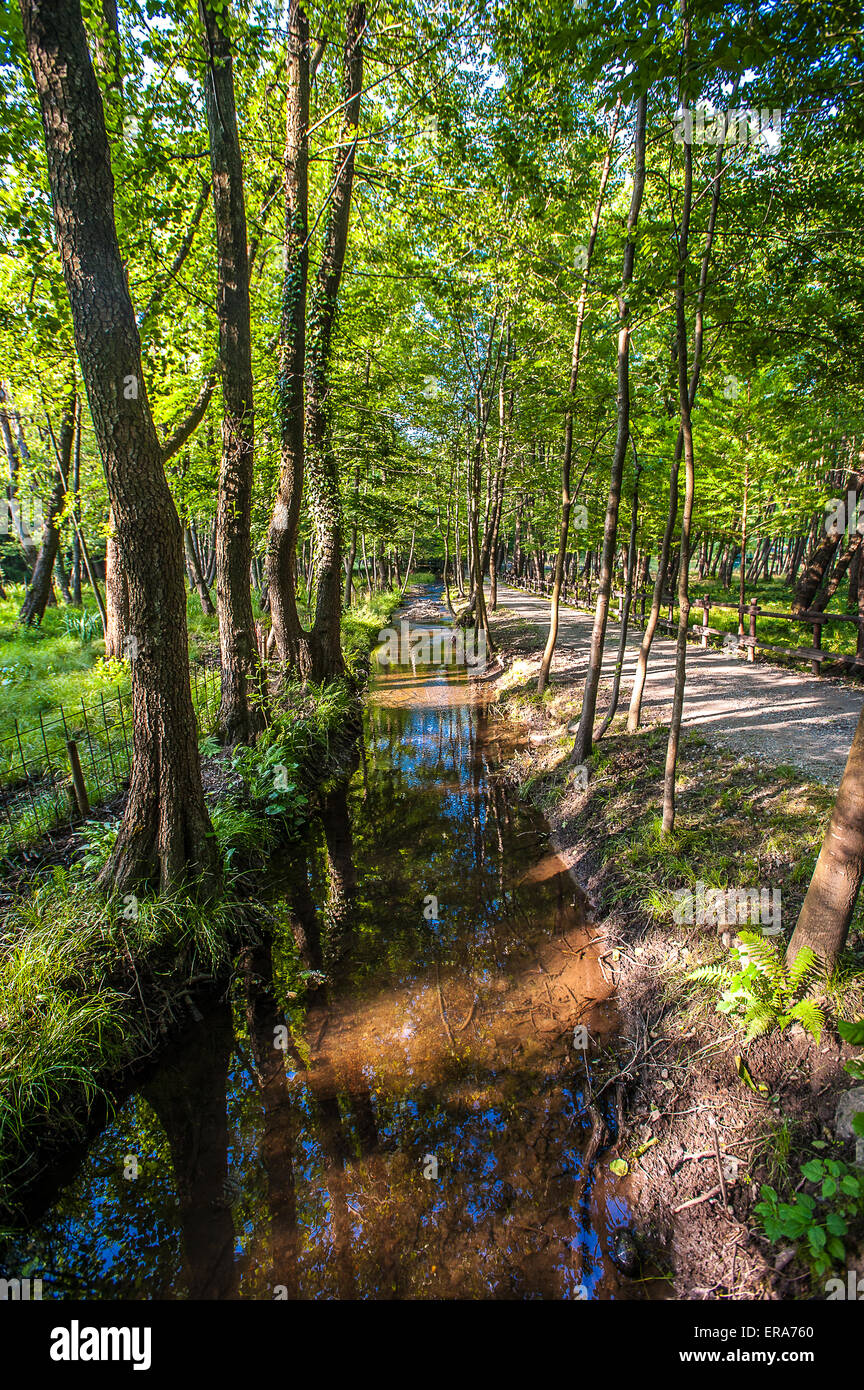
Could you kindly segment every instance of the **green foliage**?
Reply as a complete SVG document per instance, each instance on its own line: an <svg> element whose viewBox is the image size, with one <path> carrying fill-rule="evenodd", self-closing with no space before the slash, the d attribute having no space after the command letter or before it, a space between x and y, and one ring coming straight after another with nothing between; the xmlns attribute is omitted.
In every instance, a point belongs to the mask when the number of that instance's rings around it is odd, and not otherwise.
<svg viewBox="0 0 864 1390"><path fill-rule="evenodd" d="M152 982L168 997L196 973L214 974L226 968L232 920L236 920L236 905L226 898L204 905L180 894L137 900L135 914L128 915L128 903L103 899L87 877L57 869L14 899L4 918L0 956L0 1200L6 1198L16 1156L38 1130L45 1138L81 1136L88 1111L120 1069L149 1045L152 1022L141 1010L141 981L135 967L146 960L145 985ZM91 829L89 856L94 869L105 852L112 826Z"/></svg>
<svg viewBox="0 0 864 1390"><path fill-rule="evenodd" d="M239 778L252 812L277 819L289 834L297 833L307 819L310 790L330 756L332 739L343 732L355 708L355 698L345 682L335 682L322 686L285 683L280 696L286 708L277 713L252 746L238 746L231 751L231 769Z"/></svg>
<svg viewBox="0 0 864 1390"><path fill-rule="evenodd" d="M773 1242L792 1242L807 1260L816 1275L823 1276L836 1264L845 1262L846 1255L845 1238L864 1216L864 1172L835 1159L815 1158L800 1167L801 1176L818 1189L814 1194L799 1191L791 1202L781 1201L775 1188L764 1184L760 1190L761 1201L755 1205L754 1211L768 1239Z"/></svg>
<svg viewBox="0 0 864 1390"><path fill-rule="evenodd" d="M756 933L741 930L739 934L740 945L733 945L729 953L730 959L700 968L690 973L689 979L721 992L716 1006L717 1012L735 1016L745 1030L748 1041L775 1028L784 1029L797 1019L818 1044L824 1022L824 1013L810 998L802 997L817 971L817 958L809 948L800 950L791 967L787 967L778 946Z"/></svg>
<svg viewBox="0 0 864 1390"><path fill-rule="evenodd" d="M107 821L88 820L82 828L80 845L82 869L90 876L95 877L107 861L114 846L119 829L120 821L115 819Z"/></svg>
<svg viewBox="0 0 864 1390"><path fill-rule="evenodd" d="M864 1047L864 1019L852 1022L843 1020L838 1021L837 1027L841 1037L846 1041L855 1046ZM864 1058L854 1058L844 1064L844 1068L854 1079L864 1082ZM857 1135L864 1137L864 1112L857 1112L853 1118L853 1129Z"/></svg>
<svg viewBox="0 0 864 1390"><path fill-rule="evenodd" d="M97 614L83 610L64 615L64 631L70 636L74 636L84 645L97 639L101 633L101 622Z"/></svg>
<svg viewBox="0 0 864 1390"><path fill-rule="evenodd" d="M348 664L366 655L375 644L378 632L389 623L390 616L399 605L401 598L399 590L395 588L374 593L354 604L342 615L341 626L342 642Z"/></svg>

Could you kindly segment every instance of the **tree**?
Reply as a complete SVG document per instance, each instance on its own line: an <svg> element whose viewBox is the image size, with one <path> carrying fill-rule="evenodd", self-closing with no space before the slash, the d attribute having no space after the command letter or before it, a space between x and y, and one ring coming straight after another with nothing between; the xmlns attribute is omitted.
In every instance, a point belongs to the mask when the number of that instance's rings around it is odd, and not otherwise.
<svg viewBox="0 0 864 1390"><path fill-rule="evenodd" d="M601 575L579 726L570 757L572 763L583 764L592 751L596 702L600 679L612 581L613 565L617 542L617 525L623 473L630 433L629 347L631 330L628 291L632 279L635 256L635 237L645 184L645 142L647 111L647 94L643 93L637 100L633 183L624 252L619 308L617 395L617 427L604 529Z"/></svg>
<svg viewBox="0 0 864 1390"><path fill-rule="evenodd" d="M802 947L809 947L820 957L828 970L833 969L845 944L864 872L864 707L862 707L833 810L808 890L787 949L786 958L791 966Z"/></svg>
<svg viewBox="0 0 864 1390"><path fill-rule="evenodd" d="M182 531L167 482L143 376L139 336L119 248L114 217L114 185L101 100L87 44L79 0L20 0L26 43L41 109L57 239L71 311L77 350L126 567L134 658L132 662L133 764L129 791L115 847L100 877L102 885L122 892L146 880L166 888L196 875L208 879L217 873L217 851L203 797L188 669Z"/></svg>
<svg viewBox="0 0 864 1390"><path fill-rule="evenodd" d="M40 625L52 591L52 577L60 543L60 518L63 510L72 452L77 397L74 389L64 412L61 424L57 465L54 471L53 486L44 520L40 549L19 615L19 621L26 625Z"/></svg>
<svg viewBox="0 0 864 1390"><path fill-rule="evenodd" d="M310 491L310 503L316 534L316 603L314 625L309 637L310 673L314 680L327 680L341 675L344 670L341 646L342 576L342 510L338 471L333 446L329 394L333 334L341 280L347 246L363 74L363 43L366 26L365 3L350 4L347 14L343 70L343 114L335 158L328 219L320 265L310 294L305 408L306 458Z"/></svg>
<svg viewBox="0 0 864 1390"><path fill-rule="evenodd" d="M268 532L265 567L273 632L278 656L283 663L308 670L308 655L296 605L294 565L304 477L304 387L308 261L308 146L310 61L308 19L299 0L291 6L286 61L287 101L285 156L285 207L284 258L276 388L281 467L275 503Z"/></svg>
<svg viewBox="0 0 864 1390"><path fill-rule="evenodd" d="M208 0L199 0L199 10L207 53L205 96L210 147L218 264L218 310L223 401L222 450L217 511L216 570L221 662L220 732L225 743L249 742L263 720L263 684L258 657L250 584L251 546L250 530L254 459L254 416L248 250L242 162L237 126L231 46L227 26L230 11L226 2L217 7Z"/></svg>

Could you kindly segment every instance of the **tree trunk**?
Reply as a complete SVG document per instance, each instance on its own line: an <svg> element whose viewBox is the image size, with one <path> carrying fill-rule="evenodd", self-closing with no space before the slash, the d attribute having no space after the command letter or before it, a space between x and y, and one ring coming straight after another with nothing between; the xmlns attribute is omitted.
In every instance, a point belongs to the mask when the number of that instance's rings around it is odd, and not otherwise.
<svg viewBox="0 0 864 1390"><path fill-rule="evenodd" d="M54 571L64 602L68 606L72 606L73 601L63 555L62 537L61 535L55 560Z"/></svg>
<svg viewBox="0 0 864 1390"><path fill-rule="evenodd" d="M308 653L296 604L295 559L305 468L304 422L304 385L308 264L308 138L310 81L309 24L303 5L296 2L290 9L286 70L287 92L286 136L284 162L285 188L284 262L276 387L281 460L279 487L268 533L265 567L269 591L272 628L280 661L305 675L308 669Z"/></svg>
<svg viewBox="0 0 864 1390"><path fill-rule="evenodd" d="M193 583L199 597L203 614L207 616L213 616L215 612L210 593L203 576L198 556L193 541L189 526L184 529L184 545L186 557Z"/></svg>
<svg viewBox="0 0 864 1390"><path fill-rule="evenodd" d="M0 432L2 432L9 470L9 483L7 488L8 510L12 518L16 533L23 550L27 567L31 577L35 568L38 556L38 549L33 540L25 515L17 501L18 495L18 475L19 459L15 441L13 438L9 416L5 406L8 394L0 382Z"/></svg>
<svg viewBox="0 0 864 1390"><path fill-rule="evenodd" d="M611 724L618 706L621 678L626 650L626 645L636 565L636 542L638 519L639 466L637 462L634 474L634 485L629 542L627 556L625 590L617 655L609 706L603 721L594 738L595 743L601 739Z"/></svg>
<svg viewBox="0 0 864 1390"><path fill-rule="evenodd" d="M684 446L683 433L679 427L670 478L669 503L649 615L640 645L628 713L627 733L635 733L639 727L648 660L659 620L669 555L677 517L680 464ZM717 151L709 217L701 265L695 318L693 363L690 375L689 401L691 410L695 401L701 372L705 299L719 203L725 136Z"/></svg>
<svg viewBox="0 0 864 1390"><path fill-rule="evenodd" d="M81 577L82 561L82 551L80 535L81 517L80 482L81 433L82 417L82 406L80 398L76 398L75 438L71 484L73 500L72 518L73 522L72 549L72 604L79 609L82 605Z"/></svg>
<svg viewBox="0 0 864 1390"><path fill-rule="evenodd" d="M263 679L258 654L250 584L251 550L251 507L254 460L254 411L247 236L242 163L237 125L227 4L221 4L217 14L210 0L199 0L199 11L207 52L205 95L211 161L217 253L217 304L223 396L222 450L217 507L216 569L221 665L220 737L226 744L249 743L263 723Z"/></svg>
<svg viewBox="0 0 864 1390"><path fill-rule="evenodd" d="M217 851L204 801L189 680L181 526L168 486L142 373L140 342L116 235L113 181L103 114L78 0L20 0L27 48L41 104L58 246L69 296L77 349L129 579L131 621L138 654L132 665L133 762L130 789L115 846L99 880L102 886L122 893L142 881L158 880L164 889L192 876L205 881L217 872Z"/></svg>
<svg viewBox="0 0 864 1390"><path fill-rule="evenodd" d="M312 679L320 681L342 676L344 669L341 646L342 550L342 512L338 471L332 443L329 396L332 337L347 244L363 72L363 41L366 24L365 2L351 4L347 12L343 72L343 98L342 127L335 157L331 202L321 261L310 299L310 334L306 382L306 464L309 482L309 503L316 531L316 608L314 625L309 639Z"/></svg>
<svg viewBox="0 0 864 1390"><path fill-rule="evenodd" d="M683 439L685 474L685 495L682 515L678 578L678 594L679 616L676 649L675 681L664 774L662 833L668 836L674 827L677 760L683 710L686 670L687 628L689 613L689 571L692 517L695 493L695 466L688 373L688 351L685 296L692 197L692 142L684 140L685 180L678 244L678 268L676 280L676 326L680 415L680 429ZM681 0L686 93L689 37L689 20L686 13L686 0Z"/></svg>
<svg viewBox="0 0 864 1390"><path fill-rule="evenodd" d="M68 474L72 452L76 398L74 390L62 418L59 447L60 465L55 472L54 486L44 521L41 546L31 580L19 613L19 621L25 625L40 625L52 591L52 575L58 554L60 538L59 518L63 508L65 493L64 477Z"/></svg>
<svg viewBox="0 0 864 1390"><path fill-rule="evenodd" d="M604 527L601 577L592 632L591 646L578 731L570 757L571 763L584 764L592 750L594 719L601 672L612 579L613 562L617 544L617 525L623 472L629 437L630 398L629 381L630 314L627 295L633 272L635 256L635 237L645 183L645 133L647 113L647 96L643 94L637 103L634 174L623 261L622 282L619 300L618 366L617 373L617 430Z"/></svg>
<svg viewBox="0 0 864 1390"><path fill-rule="evenodd" d="M557 640L560 602L568 540L571 505L570 489L573 435L573 408L567 410L565 418L564 445L561 472L561 513L559 535L550 607L550 625L538 675L537 693L542 696L547 682ZM569 402L574 402L577 389L582 339L591 267L611 164L612 153L617 133L621 102L620 96L615 105L611 136L601 172L600 184L594 210L582 277L572 351L569 385Z"/></svg>
<svg viewBox="0 0 864 1390"><path fill-rule="evenodd" d="M835 966L845 943L864 872L864 706L862 708L833 810L811 881L786 953L787 962L791 965L802 947L809 947L820 957L829 971Z"/></svg>

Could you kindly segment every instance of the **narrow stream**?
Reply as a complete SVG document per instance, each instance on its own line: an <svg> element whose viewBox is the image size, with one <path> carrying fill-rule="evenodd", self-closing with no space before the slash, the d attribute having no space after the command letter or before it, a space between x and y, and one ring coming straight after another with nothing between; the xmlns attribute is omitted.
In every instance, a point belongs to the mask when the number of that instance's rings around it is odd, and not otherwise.
<svg viewBox="0 0 864 1390"><path fill-rule="evenodd" d="M616 1019L572 883L550 846L548 828L537 811L514 803L493 775L498 746L482 695L460 669L378 667L372 681L362 754L351 778L322 792L320 812L303 843L274 865L275 937L241 958L227 999L190 1028L151 1077L130 1095L36 1226L6 1246L4 1265L43 1280L43 1298L634 1298L640 1288L616 1273L607 1256L611 1231L630 1220L625 1203L607 1188L608 1166L601 1158L577 1207L573 1205L587 1139L586 1074ZM586 1062L573 1045L573 1029L586 1023L593 1043Z"/></svg>

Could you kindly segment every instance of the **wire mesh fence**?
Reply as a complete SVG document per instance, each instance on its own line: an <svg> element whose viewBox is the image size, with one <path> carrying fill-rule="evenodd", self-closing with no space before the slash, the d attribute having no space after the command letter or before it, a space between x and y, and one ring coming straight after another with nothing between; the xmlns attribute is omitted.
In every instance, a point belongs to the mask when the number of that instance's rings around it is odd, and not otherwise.
<svg viewBox="0 0 864 1390"><path fill-rule="evenodd" d="M63 705L25 725L15 719L10 730L0 735L0 854L26 847L49 831L88 815L92 806L99 806L126 787L131 769L132 750L131 690L114 684L89 701ZM216 717L221 691L219 669L190 669L191 690L200 733L209 732Z"/></svg>

